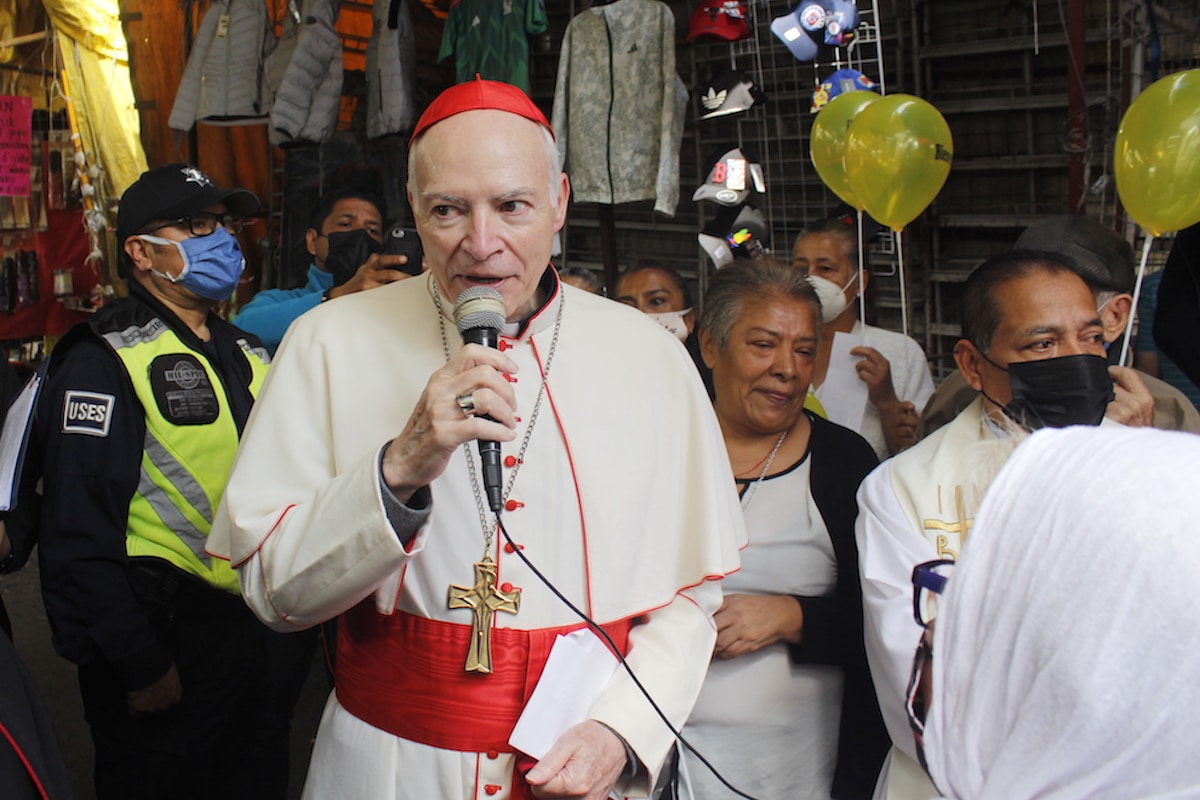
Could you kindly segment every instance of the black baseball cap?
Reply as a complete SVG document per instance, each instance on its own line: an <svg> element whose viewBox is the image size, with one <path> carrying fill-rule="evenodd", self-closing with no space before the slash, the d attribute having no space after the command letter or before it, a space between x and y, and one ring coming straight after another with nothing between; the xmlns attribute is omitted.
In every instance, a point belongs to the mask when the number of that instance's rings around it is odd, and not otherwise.
<svg viewBox="0 0 1200 800"><path fill-rule="evenodd" d="M744 112L756 104L763 104L766 100L765 94L757 88L750 77L744 72L727 68L701 89L700 102L703 112L697 119L704 120Z"/></svg>
<svg viewBox="0 0 1200 800"><path fill-rule="evenodd" d="M1063 256L1081 278L1092 288L1132 293L1135 287L1134 254L1131 245L1111 228L1082 215L1059 215L1035 222L1020 235L1015 244L1016 249L1048 252Z"/></svg>
<svg viewBox="0 0 1200 800"><path fill-rule="evenodd" d="M140 230L153 220L182 218L201 212L217 203L223 203L229 213L244 216L252 216L258 213L261 203L255 194L245 189L221 189L206 175L195 167L180 162L152 168L145 172L123 194L119 203L117 230L118 249L122 248L126 239Z"/></svg>

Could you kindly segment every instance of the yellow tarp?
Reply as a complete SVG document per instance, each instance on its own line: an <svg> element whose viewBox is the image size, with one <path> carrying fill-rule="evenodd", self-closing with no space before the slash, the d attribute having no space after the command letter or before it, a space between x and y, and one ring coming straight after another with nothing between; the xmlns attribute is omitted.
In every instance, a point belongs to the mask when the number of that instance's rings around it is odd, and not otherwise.
<svg viewBox="0 0 1200 800"><path fill-rule="evenodd" d="M97 196L102 208L108 208L109 200L120 196L148 167L140 139L140 123L130 79L127 49L119 18L119 8L116 0L43 0L46 11L58 35L59 48L63 58L64 81L89 165L97 164L103 170Z"/></svg>
<svg viewBox="0 0 1200 800"><path fill-rule="evenodd" d="M85 48L103 56L127 62L128 52L120 21L120 14L117 0L41 0L56 29L78 42Z"/></svg>

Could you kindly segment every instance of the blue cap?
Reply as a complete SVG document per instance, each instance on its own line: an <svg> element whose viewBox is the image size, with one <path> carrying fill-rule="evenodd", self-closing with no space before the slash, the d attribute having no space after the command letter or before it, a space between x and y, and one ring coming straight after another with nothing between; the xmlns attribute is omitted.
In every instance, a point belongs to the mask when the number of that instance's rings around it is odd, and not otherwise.
<svg viewBox="0 0 1200 800"><path fill-rule="evenodd" d="M814 114L818 112L834 98L846 92L864 90L874 91L878 92L878 84L867 77L862 73L853 69L840 69L828 76L820 85L814 93L810 112Z"/></svg>
<svg viewBox="0 0 1200 800"><path fill-rule="evenodd" d="M846 0L804 0L793 11L772 20L771 30L788 48L798 60L809 61L815 59L820 43L836 46L847 44L853 39L855 28L859 25L860 18L855 4Z"/></svg>

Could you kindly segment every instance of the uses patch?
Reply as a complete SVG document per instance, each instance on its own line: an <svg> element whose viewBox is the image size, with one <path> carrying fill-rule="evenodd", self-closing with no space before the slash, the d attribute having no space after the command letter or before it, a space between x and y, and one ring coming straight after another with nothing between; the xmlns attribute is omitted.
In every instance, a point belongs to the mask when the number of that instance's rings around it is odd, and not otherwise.
<svg viewBox="0 0 1200 800"><path fill-rule="evenodd" d="M62 428L62 433L76 433L100 437L108 437L112 411L115 400L113 395L95 393L77 390L68 390L65 395Z"/></svg>

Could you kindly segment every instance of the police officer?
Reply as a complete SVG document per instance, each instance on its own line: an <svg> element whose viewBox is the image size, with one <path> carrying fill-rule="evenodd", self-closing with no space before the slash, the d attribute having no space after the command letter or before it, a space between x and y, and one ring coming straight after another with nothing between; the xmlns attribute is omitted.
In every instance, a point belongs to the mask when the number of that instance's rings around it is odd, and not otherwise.
<svg viewBox="0 0 1200 800"><path fill-rule="evenodd" d="M112 301L68 333L55 350L37 411L44 491L40 559L44 598L57 652L77 664L82 697L95 748L98 798L282 798L286 784L286 731L265 725L264 704L270 690L265 662L267 631L244 606L231 565L206 554L205 543L251 405L264 380L269 359L257 340L218 317L213 308L233 293L245 264L236 238L246 216L257 213L260 201L245 189L221 190L198 168L173 163L146 171L121 197L117 228L121 274L129 279L129 296Z"/></svg>

